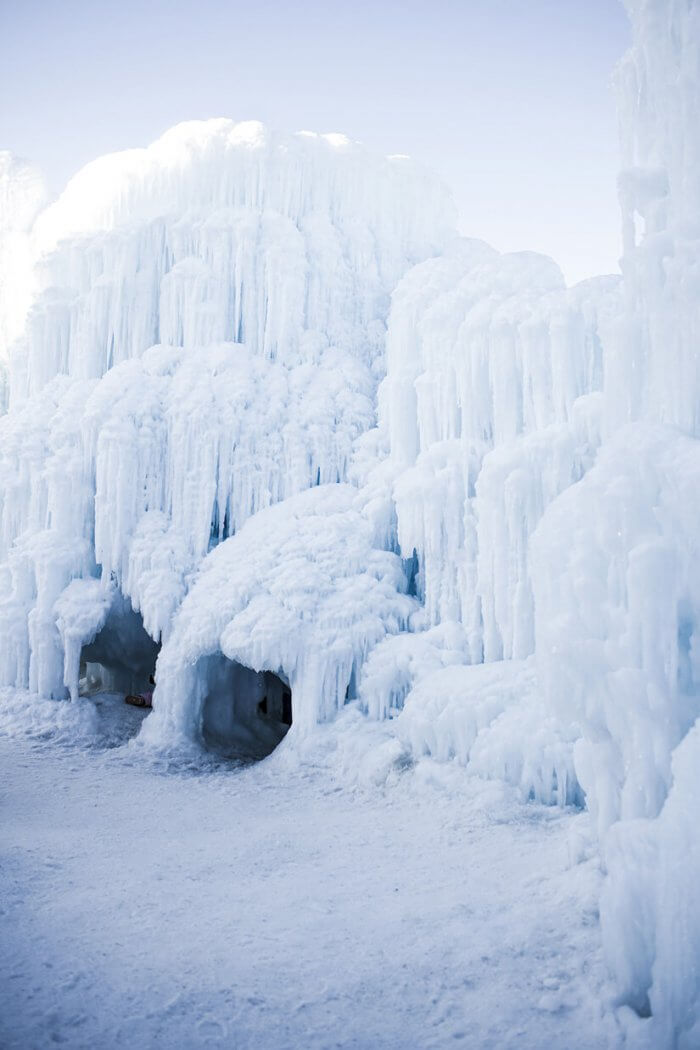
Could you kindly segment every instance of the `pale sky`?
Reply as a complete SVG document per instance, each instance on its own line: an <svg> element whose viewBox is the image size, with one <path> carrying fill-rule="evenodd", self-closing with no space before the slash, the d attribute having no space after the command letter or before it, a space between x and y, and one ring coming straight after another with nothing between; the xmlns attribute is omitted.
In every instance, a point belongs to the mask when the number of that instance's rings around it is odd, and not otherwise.
<svg viewBox="0 0 700 1050"><path fill-rule="evenodd" d="M613 67L629 43L629 26L619 0L385 0L345 2L331 0L111 0L0 0L0 145L40 164L56 194L78 168L101 153L146 144L180 120L217 116L261 120L279 130L341 131L381 153L407 153L438 173L454 192L464 233L485 239L501 250L540 250L557 258L569 281L619 269L619 217L616 192L618 153Z"/></svg>

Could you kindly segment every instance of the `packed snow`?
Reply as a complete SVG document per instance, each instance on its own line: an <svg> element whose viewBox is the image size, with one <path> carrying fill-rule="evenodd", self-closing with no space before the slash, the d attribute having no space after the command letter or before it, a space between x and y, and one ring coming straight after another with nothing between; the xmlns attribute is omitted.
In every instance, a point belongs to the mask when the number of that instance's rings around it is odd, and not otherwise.
<svg viewBox="0 0 700 1050"><path fill-rule="evenodd" d="M626 0L634 41L617 72L621 136L622 277L602 276L568 289L556 262L534 253L501 254L482 242L458 236L449 193L406 157L379 158L341 135L280 135L255 122L205 121L180 124L147 148L104 157L87 166L48 207L42 177L30 164L0 153L0 657L1 719L11 798L37 769L37 803L52 808L48 784L63 778L76 828L96 782L131 799L130 778L162 807L166 827L183 806L191 826L205 819L202 869L183 848L163 890L171 901L203 870L224 886L227 853L212 837L227 824L256 843L256 859L271 873L255 791L288 793L271 823L273 837L302 806L301 837L326 836L321 852L359 834L369 852L347 845L324 868L328 884L359 876L377 917L387 910L393 871L424 883L420 917L430 935L402 942L388 970L377 942L371 967L351 980L367 1011L352 1011L334 976L303 1021L290 1021L289 980L263 1011L249 988L236 1020L242 1046L288 1019L278 1045L323 1045L323 1019L332 1014L336 1045L396 1045L398 1027L376 1022L380 987L396 987L398 968L449 939L450 972L472 971L494 908L485 884L495 864L508 908L501 930L516 929L517 867L523 863L570 906L602 910L578 943L591 961L603 952L615 989L541 995L549 1021L522 997L520 962L505 965L507 990L483 1001L502 1016L495 1028L464 1020L474 1000L453 997L440 1021L427 1021L422 998L437 980L433 953L421 994L407 997L411 1045L443 1045L449 1034L481 1046L599 1045L694 1050L700 1043L700 842L690 800L697 794L700 702L700 575L696 566L700 469L700 1ZM152 937L153 960L140 958L161 996L157 1025L137 995L133 1007L155 1045L222 1043L232 1000L199 994L167 1014L174 975ZM72 990L57 1008L13 925L19 987L38 996L11 1046L71 1035L77 1045L121 1045L135 1029L69 1012ZM40 912L49 892L21 851L65 848L42 828L23 830L13 828L25 873L10 893L22 920L21 879L35 878ZM165 838L148 850L134 812L121 805L118 837L95 857L96 884L122 858L135 829L154 864ZM437 898L482 871L477 903L463 922ZM274 917L286 955L311 966L306 927ZM61 968L77 946L68 909L55 926L50 963ZM564 870L544 831L550 827L583 836ZM303 864L287 888L297 909L313 907ZM123 712L123 693L153 690L153 713ZM266 975L280 961L263 946L252 955L251 972ZM259 925L264 892L234 898ZM502 845L484 799L497 799L508 831ZM214 1019L207 1036L187 1031L192 1009ZM393 845L384 855L362 822L375 820ZM66 865L73 880L85 846L79 835ZM137 873L128 862L119 897L126 903ZM358 964L346 930L334 947ZM598 995L597 1028L579 1012ZM231 855L233 885L251 857ZM217 931L212 954L231 963ZM504 1002L516 987L520 1021ZM563 937L568 916L562 907L554 926ZM174 936L192 936L183 914ZM56 1019L39 1036L41 1011ZM523 958L538 957L530 933Z"/></svg>
<svg viewBox="0 0 700 1050"><path fill-rule="evenodd" d="M623 1034L635 1015L619 1020L603 1004L614 994L604 965L596 905L602 879L585 812L533 805L525 807L510 789L427 759L384 782L365 773L362 786L351 780L363 726L350 707L336 725L321 727L312 755L295 769L271 759L248 767L167 768L117 746L116 726L126 731L122 697L98 695L80 702L95 718L84 720L80 749L66 748L67 730L35 715L32 735L0 741L0 778L3 800L3 948L0 952L0 1043L9 1050L65 1045L79 1050L97 1047L206 1048L374 1048L463 1046L541 1050L543 1044L563 1043L571 1050L630 1047ZM24 694L5 700L28 713L32 704ZM518 865L511 859L517 836Z"/></svg>

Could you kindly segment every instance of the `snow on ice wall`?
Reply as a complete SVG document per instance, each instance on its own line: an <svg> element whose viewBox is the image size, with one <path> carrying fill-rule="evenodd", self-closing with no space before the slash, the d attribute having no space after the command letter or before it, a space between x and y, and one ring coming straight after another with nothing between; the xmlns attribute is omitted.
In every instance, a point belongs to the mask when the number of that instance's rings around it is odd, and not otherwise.
<svg viewBox="0 0 700 1050"><path fill-rule="evenodd" d="M33 295L10 359L10 410L0 421L0 634L0 679L56 697L75 687L75 631L91 621L80 601L55 604L71 581L100 574L130 598L154 639L166 635L196 567L211 547L241 527L257 511L311 486L345 480L355 439L374 423L376 380L383 372L384 332L391 290L407 268L440 249L452 230L453 210L445 191L404 158L374 158L342 136L273 136L260 125L217 120L180 125L149 148L103 158L77 174L58 201L40 214L31 232Z"/></svg>
<svg viewBox="0 0 700 1050"><path fill-rule="evenodd" d="M439 761L455 761L469 768L472 773L485 778L505 780L516 787L524 799L533 799L548 805L580 804L582 800L573 764L573 744L577 734L573 726L567 728L546 709L541 696L533 659L465 665L451 649L438 647L447 638L437 638L435 632L454 631L455 625L444 624L418 635L389 637L374 650L367 662L368 679L376 681L379 660L384 664L399 647L405 668L408 655L421 661L414 678L418 679L404 700L401 712L395 723L396 735L415 759L428 755ZM407 639L416 639L414 646L400 645Z"/></svg>

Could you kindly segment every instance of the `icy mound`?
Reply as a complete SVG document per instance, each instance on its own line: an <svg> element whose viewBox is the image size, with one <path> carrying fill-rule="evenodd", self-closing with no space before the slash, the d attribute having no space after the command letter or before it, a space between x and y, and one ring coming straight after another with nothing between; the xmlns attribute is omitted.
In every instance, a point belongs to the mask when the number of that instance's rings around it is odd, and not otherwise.
<svg viewBox="0 0 700 1050"><path fill-rule="evenodd" d="M178 125L150 147L104 157L83 169L36 224L36 249L43 253L38 274L40 293L29 316L25 344L16 361L13 397L35 392L58 371L81 377L99 377L116 363L136 357L152 344L179 345L189 350L221 342L244 342L252 354L293 364L312 359L324 346L337 345L370 365L382 352L382 332L391 290L410 265L440 250L453 229L453 211L445 190L404 158L376 158L343 136L274 135L259 124L216 120Z"/></svg>
<svg viewBox="0 0 700 1050"><path fill-rule="evenodd" d="M573 742L578 734L575 726L564 730L559 722L548 714L539 694L533 660L496 662L473 666L449 666L422 677L406 698L403 710L396 722L396 732L416 759L428 755L440 761L455 760L476 774L491 779L502 779L518 787L525 799L531 798L546 804L580 803L581 795L573 764Z"/></svg>
<svg viewBox="0 0 700 1050"><path fill-rule="evenodd" d="M448 621L429 629L387 638L374 648L363 665L359 685L359 694L362 705L372 718L381 719L394 716L402 709L405 699L418 681L442 668L457 664L464 664L468 658L467 640L461 624ZM418 616L411 621L413 626L417 626Z"/></svg>
<svg viewBox="0 0 700 1050"><path fill-rule="evenodd" d="M426 755L440 762L456 762L468 768L470 772L488 779L503 779L518 788L524 797L548 804L582 804L583 796L574 770L573 747L581 729L565 716L558 718L548 709L538 684L534 659L469 665L469 642L461 624L446 621L431 629L385 637L370 653L361 670L358 693L362 707L374 718L388 718L396 742L401 742L404 754L417 761ZM416 627L421 621L415 614L410 622Z"/></svg>
<svg viewBox="0 0 700 1050"><path fill-rule="evenodd" d="M203 707L222 659L257 671L269 671L284 678L291 690L294 732L304 734L317 722L331 718L353 688L356 672L368 650L387 634L404 630L416 603L405 594L406 582L400 559L392 553L374 549L371 525L356 508L357 492L349 485L318 486L259 514L208 556L178 613L158 661L154 712L143 728L143 739L159 746L176 746L201 739Z"/></svg>

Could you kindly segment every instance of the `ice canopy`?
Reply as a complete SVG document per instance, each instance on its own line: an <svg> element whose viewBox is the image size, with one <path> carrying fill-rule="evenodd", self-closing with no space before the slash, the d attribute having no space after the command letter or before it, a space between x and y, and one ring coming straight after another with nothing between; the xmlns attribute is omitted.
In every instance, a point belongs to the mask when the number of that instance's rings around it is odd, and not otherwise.
<svg viewBox="0 0 700 1050"><path fill-rule="evenodd" d="M118 638L143 670L157 655L154 706L139 739L152 747L200 747L212 702L244 675L273 675L292 696L293 725L285 746L333 720L348 700L392 729L391 755L406 763L424 756L461 763L474 774L508 779L528 798L591 809L607 874L602 906L603 934L622 1002L649 1018L652 1044L691 1048L700 1042L699 838L689 810L700 766L700 580L697 545L700 528L700 357L700 3L696 0L626 0L634 41L617 72L621 135L622 277L601 277L568 289L555 262L533 253L502 255L487 245L457 236L449 194L407 158L379 158L340 135L275 135L258 124L219 120L181 124L148 148L103 158L85 168L48 208L40 175L8 154L0 162L0 681L43 697L79 699L81 664L100 652L107 669Z"/></svg>

